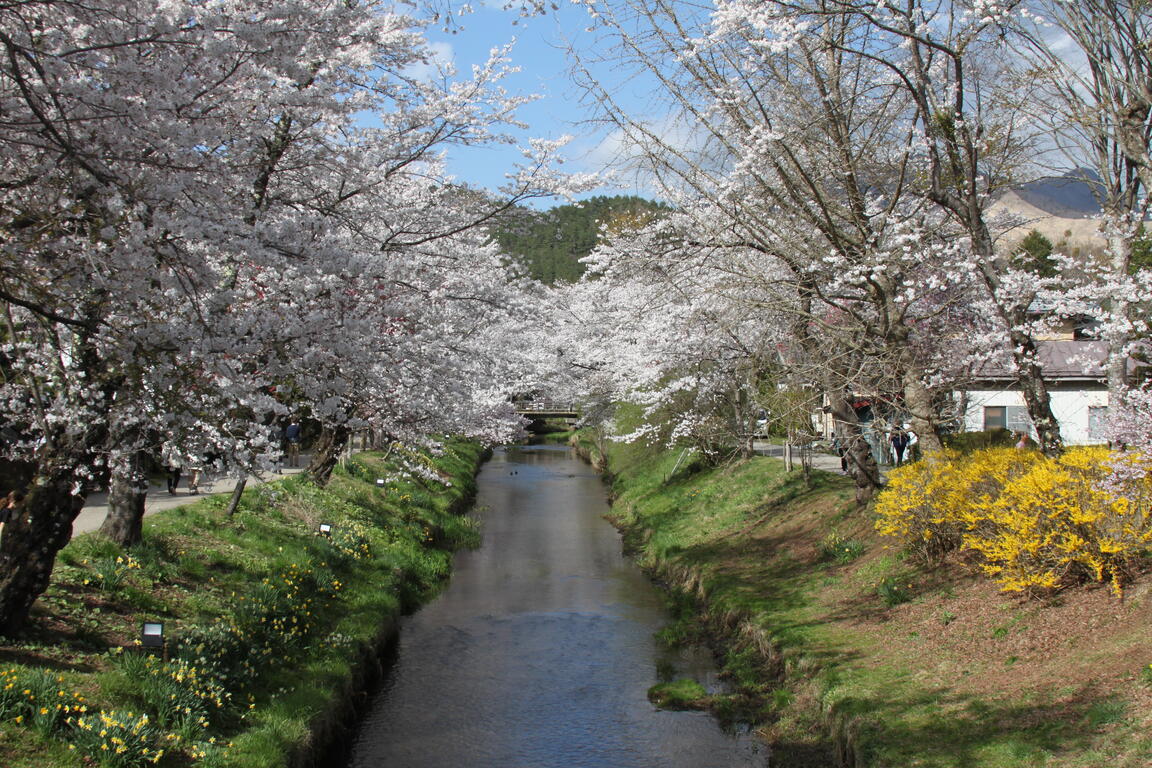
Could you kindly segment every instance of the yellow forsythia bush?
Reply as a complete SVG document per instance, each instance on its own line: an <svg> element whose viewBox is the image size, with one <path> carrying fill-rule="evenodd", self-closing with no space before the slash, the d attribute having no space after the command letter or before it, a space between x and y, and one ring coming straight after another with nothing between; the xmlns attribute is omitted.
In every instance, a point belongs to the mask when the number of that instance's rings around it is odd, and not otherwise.
<svg viewBox="0 0 1152 768"><path fill-rule="evenodd" d="M1008 591L1034 592L1055 589L1088 579L1110 583L1117 595L1137 558L1152 548L1152 479L1137 472L1113 473L1114 466L1141 460L1137 456L1113 453L1102 447L1073 449L1052 460L1035 451L1019 451L1010 448L990 449L965 456L941 453L906 468L895 470L878 503L878 531L898 538L908 551L927 560L959 546L978 555L980 568ZM939 537L948 541L948 550L932 544Z"/></svg>
<svg viewBox="0 0 1152 768"><path fill-rule="evenodd" d="M930 563L959 548L966 530L964 519L967 512L973 505L999 495L1005 483L1025 472L1043 456L1033 451L1018 451L1012 448L996 448L983 450L967 456L950 449L926 456L921 460L894 469L889 473L888 482L876 505L877 520L876 527L881 534L897 538L911 555L922 562Z"/></svg>

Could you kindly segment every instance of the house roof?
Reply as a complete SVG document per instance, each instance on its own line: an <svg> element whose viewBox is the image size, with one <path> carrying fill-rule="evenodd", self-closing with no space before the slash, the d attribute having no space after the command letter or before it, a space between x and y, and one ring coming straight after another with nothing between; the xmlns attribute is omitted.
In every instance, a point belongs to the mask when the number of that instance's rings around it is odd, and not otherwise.
<svg viewBox="0 0 1152 768"><path fill-rule="evenodd" d="M1036 340L1037 354L1046 380L1079 380L1102 381L1106 378L1105 364L1108 352L1107 342L1100 340ZM993 358L980 363L973 371L974 378L986 380L1017 380L1017 375L1006 358ZM1128 365L1133 366L1135 362L1130 360Z"/></svg>

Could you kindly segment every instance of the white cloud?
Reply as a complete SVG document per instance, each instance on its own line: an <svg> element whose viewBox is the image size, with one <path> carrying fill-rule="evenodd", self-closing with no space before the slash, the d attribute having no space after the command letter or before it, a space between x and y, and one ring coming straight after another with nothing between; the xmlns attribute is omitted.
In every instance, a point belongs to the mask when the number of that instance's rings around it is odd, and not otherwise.
<svg viewBox="0 0 1152 768"><path fill-rule="evenodd" d="M406 74L420 80L430 80L437 79L444 74L453 71L455 64L455 52L451 43L444 41L429 41L427 45L429 53L428 61L423 63L411 66L406 69Z"/></svg>

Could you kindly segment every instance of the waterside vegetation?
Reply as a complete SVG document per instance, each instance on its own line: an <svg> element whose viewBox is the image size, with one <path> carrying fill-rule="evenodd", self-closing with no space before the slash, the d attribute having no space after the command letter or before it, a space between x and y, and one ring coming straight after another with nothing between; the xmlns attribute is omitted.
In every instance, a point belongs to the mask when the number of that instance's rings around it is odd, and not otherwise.
<svg viewBox="0 0 1152 768"><path fill-rule="evenodd" d="M1152 580L1129 558L1120 599L1108 577L1038 594L1006 593L963 548L928 559L908 555L900 540L879 533L874 508L857 508L850 479L814 470L810 485L776 459L759 457L722 464L682 461L681 452L603 441L585 433L575 440L611 476L615 519L639 562L695 608L662 634L671 641L707 637L717 640L736 693L712 700L721 715L735 713L753 721L773 747L773 761L788 766L919 766L933 768L1071 768L1147 766L1152 760L1152 645L1146 629L1152 614Z"/></svg>
<svg viewBox="0 0 1152 768"><path fill-rule="evenodd" d="M483 450L474 443L450 442L439 456L396 449L389 456L366 452L349 460L324 489L296 476L248 490L236 515L226 516L226 497L212 497L147 518L144 542L126 551L97 535L79 536L62 552L51 587L35 608L29 634L17 639L0 639L0 749L6 768L157 765L267 768L311 764L351 722L354 708L378 669L377 656L401 612L428 597L447 575L452 549L478 544L478 532L461 511L474 492L473 478ZM150 653L139 647L142 622L162 622L167 647Z"/></svg>

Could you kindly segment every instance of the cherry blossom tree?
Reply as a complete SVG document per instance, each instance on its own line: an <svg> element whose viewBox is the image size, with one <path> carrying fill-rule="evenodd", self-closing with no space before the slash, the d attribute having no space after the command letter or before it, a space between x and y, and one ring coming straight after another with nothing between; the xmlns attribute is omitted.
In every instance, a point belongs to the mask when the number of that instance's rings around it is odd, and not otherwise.
<svg viewBox="0 0 1152 768"><path fill-rule="evenodd" d="M0 399L11 436L5 453L29 469L27 500L0 540L0 631L16 631L50 576L52 565L90 488L110 471L116 517L106 529L125 542L137 537L144 456L167 441L198 457L209 452L244 468L258 469L272 419L303 402L324 424L346 429L363 403L411 418L413 398L428 396L427 388L403 387L364 401L361 374L385 363L377 348L404 336L404 351L391 354L412 370L422 370L427 337L486 329L484 318L467 326L449 313L421 309L435 301L434 287L462 284L452 273L485 265L485 279L460 296L459 307L494 300L494 256L481 245L453 241L517 200L550 190L549 144L532 147L506 198L485 205L450 189L436 151L445 144L509 140L500 129L520 102L498 86L507 64L501 51L467 77L425 75L431 59L421 33L422 21L376 2L102 0L93 4L46 0L0 7L0 193L3 197L0 297L4 311ZM506 434L509 414L495 405L483 366L475 365L458 389L470 398L471 433ZM433 370L442 373L456 349L442 337Z"/></svg>
<svg viewBox="0 0 1152 768"><path fill-rule="evenodd" d="M933 168L918 119L922 106L892 63L875 54L899 48L869 17L847 12L848 4L719 3L709 17L697 9L641 2L595 4L592 21L617 43L607 55L659 80L665 118L648 121L623 108L586 70L586 85L637 164L684 213L679 237L698 246L730 287L775 303L776 284L789 283L792 318L786 343L794 359L812 362L803 378L825 390L854 457L853 466L863 499L880 482L869 449L860 438L852 401L861 393L890 402L894 411L905 411L927 449L939 448L939 397L958 373L954 355L933 355L931 349L954 351L955 343L933 345L927 335L937 317L957 315L955 307L971 301L985 258L972 247L971 227L940 205L925 182ZM970 311L973 335L987 335L992 326ZM1013 145L1005 140L1001 159Z"/></svg>
<svg viewBox="0 0 1152 768"><path fill-rule="evenodd" d="M1152 277L1145 271L1131 269L1133 249L1149 211L1148 195L1152 184L1152 55L1147 43L1152 34L1152 6L1140 1L1089 0L1077 3L1039 1L1028 5L1017 16L1016 25L1026 45L1022 64L1043 95L1035 115L1048 127L1059 150L1077 164L1092 170L1090 182L1102 210L1101 228L1107 241L1106 258L1085 264L1070 263L1066 280L1048 296L1049 303L1069 313L1078 311L1098 318L1101 336L1108 344L1107 374L1111 412L1116 416L1116 440L1131 445L1145 442L1133 427L1141 421L1134 415L1146 406L1146 393L1132 393L1132 363L1150 334L1146 309L1152 299Z"/></svg>

